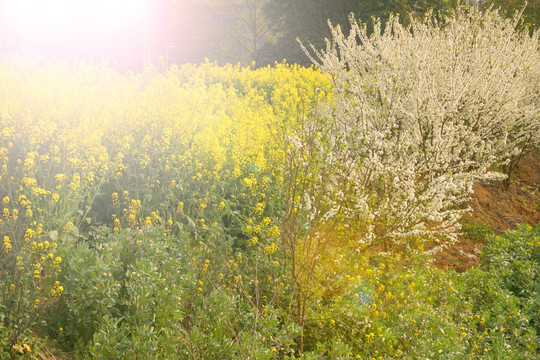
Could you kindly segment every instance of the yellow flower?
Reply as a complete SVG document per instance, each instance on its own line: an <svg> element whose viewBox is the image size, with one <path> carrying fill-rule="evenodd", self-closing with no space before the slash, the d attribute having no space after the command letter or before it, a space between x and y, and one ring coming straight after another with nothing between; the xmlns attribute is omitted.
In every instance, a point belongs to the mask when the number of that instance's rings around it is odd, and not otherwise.
<svg viewBox="0 0 540 360"><path fill-rule="evenodd" d="M115 218L113 222L114 226L113 231L115 233L119 233L120 231L121 223L119 219L117 218Z"/></svg>
<svg viewBox="0 0 540 360"><path fill-rule="evenodd" d="M256 214L257 214L261 215L265 208L265 204L263 203L257 203L255 209L252 211Z"/></svg>
<svg viewBox="0 0 540 360"><path fill-rule="evenodd" d="M54 262L53 262L55 266L58 266L61 262L62 261L61 256L60 258L59 256L55 258Z"/></svg>
<svg viewBox="0 0 540 360"><path fill-rule="evenodd" d="M144 226L147 227L153 226L152 225L152 221L150 217L146 217L144 222Z"/></svg>
<svg viewBox="0 0 540 360"><path fill-rule="evenodd" d="M246 185L247 187L251 189L254 184L254 181L253 180L248 178L244 178L243 181Z"/></svg>
<svg viewBox="0 0 540 360"><path fill-rule="evenodd" d="M280 231L278 227L276 226L272 226L268 231L268 236L272 238L278 238L280 234Z"/></svg>
<svg viewBox="0 0 540 360"><path fill-rule="evenodd" d="M181 202L178 202L177 206L177 210L175 210L179 213L183 214L184 212L184 203L180 201Z"/></svg>
<svg viewBox="0 0 540 360"><path fill-rule="evenodd" d="M159 221L159 217L155 211L152 211L150 215L151 220L153 225L159 225L160 219Z"/></svg>
<svg viewBox="0 0 540 360"><path fill-rule="evenodd" d="M2 203L5 204L9 204L10 202L10 198L7 196L6 196L2 199Z"/></svg>
<svg viewBox="0 0 540 360"><path fill-rule="evenodd" d="M264 253L267 254L272 254L276 251L278 247L277 244L273 243L270 245L265 247L264 249Z"/></svg>
<svg viewBox="0 0 540 360"><path fill-rule="evenodd" d="M28 228L25 233L24 237L26 241L28 241L36 236L36 232L32 229Z"/></svg>
<svg viewBox="0 0 540 360"><path fill-rule="evenodd" d="M117 192L113 192L111 196L112 198L112 202L113 206L115 209L119 209L120 207L120 203L119 199L118 194Z"/></svg>
<svg viewBox="0 0 540 360"><path fill-rule="evenodd" d="M208 200L207 198L204 198L200 204L199 207L199 211L203 211L207 206Z"/></svg>
<svg viewBox="0 0 540 360"><path fill-rule="evenodd" d="M62 183L66 178L67 177L63 174L59 174L55 175L55 178L58 183Z"/></svg>
<svg viewBox="0 0 540 360"><path fill-rule="evenodd" d="M12 249L12 245L10 240L8 236L4 236L3 239L3 243L4 251L6 254L10 252Z"/></svg>
<svg viewBox="0 0 540 360"><path fill-rule="evenodd" d="M64 229L63 229L65 233L69 233L72 229L74 226L74 224L70 221L68 221L64 227Z"/></svg>

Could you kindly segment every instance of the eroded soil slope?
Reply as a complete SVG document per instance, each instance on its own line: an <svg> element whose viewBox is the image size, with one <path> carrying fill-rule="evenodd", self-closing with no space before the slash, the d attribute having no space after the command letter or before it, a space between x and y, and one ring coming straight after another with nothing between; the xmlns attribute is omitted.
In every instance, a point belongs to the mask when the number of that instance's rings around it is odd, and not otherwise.
<svg viewBox="0 0 540 360"><path fill-rule="evenodd" d="M505 190L501 183L488 184L480 183L474 186L475 193L472 200L471 205L474 210L464 221L484 224L490 227L495 234L500 234L507 230L516 228L519 224L529 224L534 225L540 223L540 151L522 159L517 169L509 190ZM440 268L453 268L460 272L479 264L479 255L484 244L476 239L461 238L458 242L436 256L434 265Z"/></svg>

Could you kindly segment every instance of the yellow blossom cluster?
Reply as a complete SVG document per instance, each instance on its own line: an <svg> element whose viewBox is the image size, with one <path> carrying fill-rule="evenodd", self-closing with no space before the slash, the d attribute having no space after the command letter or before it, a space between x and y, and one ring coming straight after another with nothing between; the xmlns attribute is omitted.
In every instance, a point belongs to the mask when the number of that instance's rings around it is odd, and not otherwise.
<svg viewBox="0 0 540 360"><path fill-rule="evenodd" d="M0 231L2 237L0 259L13 259L0 275L6 291L29 299L30 309L11 308L5 311L34 313L48 301L55 301L65 290L56 277L62 261L57 251L66 240L87 238L91 226L104 224L115 234L131 230L145 231L163 224L165 236L181 228L197 233L210 232L218 227L239 228L253 249L269 256L278 250L280 230L275 222L277 216L269 204L283 184L281 165L285 158L283 140L289 131L300 125L300 121L319 94L317 90L328 86L328 81L319 71L286 64L254 70L237 66L189 65L162 73L152 67L137 75L116 73L108 68L90 65L40 65L25 62L16 64L0 63ZM211 272L210 261L206 259L201 268L201 276ZM238 271L241 254L230 265L231 272ZM240 273L230 276L237 285L243 283ZM29 285L19 286L18 279L27 279Z"/></svg>
<svg viewBox="0 0 540 360"><path fill-rule="evenodd" d="M3 239L3 248L5 253L8 254L12 249L12 244L8 236L4 236Z"/></svg>

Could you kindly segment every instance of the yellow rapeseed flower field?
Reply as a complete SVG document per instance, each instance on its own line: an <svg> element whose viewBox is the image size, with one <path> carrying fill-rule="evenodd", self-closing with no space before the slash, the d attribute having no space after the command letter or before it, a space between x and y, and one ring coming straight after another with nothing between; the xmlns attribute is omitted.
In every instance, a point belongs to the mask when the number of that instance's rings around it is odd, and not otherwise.
<svg viewBox="0 0 540 360"><path fill-rule="evenodd" d="M74 63L61 65L5 62L0 65L0 194L3 215L0 219L0 233L3 239L0 255L0 285L8 307L5 311L10 320L9 334L16 345L21 326L27 326L39 316L39 312L62 294L64 287L57 274L61 265L61 248L66 241L88 239L93 226L104 226L117 235L122 229L141 229L162 224L168 233L176 227L187 227L194 231L210 231L224 222L234 227L227 210L246 214L246 222L236 227L250 237L260 240L247 242L267 255L276 251L275 239L279 232L266 206L273 188L278 188L283 181L281 174L284 155L285 136L297 127L317 98L318 89L328 86L327 79L316 70L284 64L254 70L248 67L232 66L221 67L208 63L197 66L188 65L165 72L149 67L141 74L120 74L106 67Z"/></svg>

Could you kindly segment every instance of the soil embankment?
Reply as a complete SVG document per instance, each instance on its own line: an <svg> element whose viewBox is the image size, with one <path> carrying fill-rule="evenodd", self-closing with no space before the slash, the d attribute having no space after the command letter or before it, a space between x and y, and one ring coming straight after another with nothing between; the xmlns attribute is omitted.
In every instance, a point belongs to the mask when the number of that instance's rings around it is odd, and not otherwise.
<svg viewBox="0 0 540 360"><path fill-rule="evenodd" d="M517 168L509 190L503 188L502 183L488 184L475 184L474 193L471 203L473 211L464 221L484 224L490 227L495 234L501 234L507 230L515 229L519 224L527 224L534 225L540 223L540 152L536 152L522 159ZM436 255L434 262L435 266L442 269L451 268L461 272L479 264L481 250L484 244L479 241L463 237L455 244Z"/></svg>

